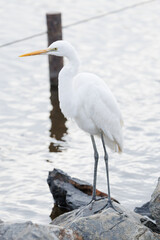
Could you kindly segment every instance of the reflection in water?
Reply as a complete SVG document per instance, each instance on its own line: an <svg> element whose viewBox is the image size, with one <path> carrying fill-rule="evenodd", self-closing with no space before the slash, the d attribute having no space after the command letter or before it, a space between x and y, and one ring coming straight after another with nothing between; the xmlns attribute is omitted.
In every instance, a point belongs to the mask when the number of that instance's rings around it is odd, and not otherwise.
<svg viewBox="0 0 160 240"><path fill-rule="evenodd" d="M53 208L52 209L50 216L51 220L53 220L57 217L69 211L65 208L60 207L55 203Z"/></svg>
<svg viewBox="0 0 160 240"><path fill-rule="evenodd" d="M51 98L50 96L52 106L53 106L52 110L50 112L51 126L50 133L50 137L57 139L55 140L59 140L63 141L63 139L62 139L65 133L66 135L67 131L67 127L65 125L66 119L62 113L59 106L58 93L58 92L57 88L53 88L55 89L51 89ZM49 151L52 152L61 152L61 146L58 144L53 143L55 142L51 142L49 146Z"/></svg>

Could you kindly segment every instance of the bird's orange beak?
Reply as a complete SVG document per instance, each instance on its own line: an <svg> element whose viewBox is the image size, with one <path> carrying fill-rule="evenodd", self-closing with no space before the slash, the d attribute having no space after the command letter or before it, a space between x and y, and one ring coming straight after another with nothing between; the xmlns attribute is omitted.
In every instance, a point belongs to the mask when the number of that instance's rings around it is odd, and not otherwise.
<svg viewBox="0 0 160 240"><path fill-rule="evenodd" d="M47 49L43 49L45 50L40 50L31 52L26 54L21 55L18 57L23 57L37 55L44 54L48 52L50 50Z"/></svg>

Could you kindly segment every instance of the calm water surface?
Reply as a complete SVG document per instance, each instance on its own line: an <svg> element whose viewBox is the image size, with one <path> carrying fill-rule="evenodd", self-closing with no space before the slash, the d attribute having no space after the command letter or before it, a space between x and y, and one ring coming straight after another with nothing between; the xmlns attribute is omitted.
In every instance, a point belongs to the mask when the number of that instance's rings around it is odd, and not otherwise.
<svg viewBox="0 0 160 240"><path fill-rule="evenodd" d="M49 216L53 205L53 201L46 182L48 172L55 168L59 168L71 175L85 180L92 183L93 171L93 151L89 136L80 130L72 120L66 121L61 114L57 106L56 93L51 94L49 90L48 67L48 59L44 56L40 56L21 59L16 56L26 52L38 49L42 49L48 45L46 35L10 46L1 49L0 60L1 75L0 80L0 205L0 218L5 221L30 220L41 223L48 223L50 220ZM63 30L63 38L69 41L77 48L82 64L80 70L94 72L104 79L114 93L119 103L125 123L124 130L124 142L125 146L124 153L120 156L109 151L110 176L112 196L116 198L123 204L131 209L148 201L159 177L160 161L159 147L160 143L159 131L160 127L160 115L159 111L160 93L160 8L158 1L154 1L148 4L114 14ZM17 0L13 1L0 0L0 7L1 20L0 25L0 40L1 44L37 33L42 32L46 30L45 16L46 12L60 11L63 15L63 26L67 24L105 12L122 8L140 2L131 0L127 1L86 0L82 1L50 1L43 0L39 2L28 0L23 3ZM107 192L102 146L98 138L97 142L101 157L98 170L98 189Z"/></svg>

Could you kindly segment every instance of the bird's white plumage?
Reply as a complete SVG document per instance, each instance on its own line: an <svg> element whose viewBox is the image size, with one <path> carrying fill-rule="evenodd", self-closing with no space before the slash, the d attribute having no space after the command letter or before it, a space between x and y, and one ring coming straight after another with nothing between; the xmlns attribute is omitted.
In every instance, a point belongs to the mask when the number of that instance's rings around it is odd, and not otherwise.
<svg viewBox="0 0 160 240"><path fill-rule="evenodd" d="M120 112L115 98L110 90L107 86L100 78L93 74L83 73L76 76L73 81L75 82L74 87L76 94L76 105L77 109L75 119L79 127L85 131L93 135L100 135L101 131L104 133L106 143L112 150L117 151L121 151L123 147L122 130L122 117Z"/></svg>
<svg viewBox="0 0 160 240"><path fill-rule="evenodd" d="M121 114L116 100L112 93L103 80L98 77L97 75L89 73L78 73L79 62L77 54L73 47L67 42L63 41L58 41L54 43L48 48L56 48L58 52L53 52L54 55L67 57L69 59L69 63L63 67L59 75L59 94L60 106L62 111L66 117L73 118L81 129L87 132L92 135L100 135L102 131L104 134L105 142L110 148L116 152L121 152L123 148L123 144L122 129L123 122Z"/></svg>
<svg viewBox="0 0 160 240"><path fill-rule="evenodd" d="M123 122L121 114L116 100L112 93L105 83L97 75L89 73L78 73L79 61L77 54L73 47L67 42L62 41L56 41L50 45L47 49L35 51L30 53L24 54L19 57L23 57L41 54L50 54L58 56L63 56L68 57L69 63L63 67L59 74L59 79L58 83L59 91L59 97L60 107L63 113L66 117L73 118L81 129L90 134L94 151L94 157L95 161L94 168L94 175L92 196L92 200L91 204L93 204L96 199L96 183L97 173L98 159L99 157L94 137L95 134L101 137L103 147L104 151L104 157L106 168L107 181L108 191L108 199L107 203L101 210L105 208L113 208L117 212L115 208L112 203L110 192L109 176L108 161L108 155L106 149L105 144L109 146L113 150L116 152L121 152L123 149L123 145L122 128Z"/></svg>

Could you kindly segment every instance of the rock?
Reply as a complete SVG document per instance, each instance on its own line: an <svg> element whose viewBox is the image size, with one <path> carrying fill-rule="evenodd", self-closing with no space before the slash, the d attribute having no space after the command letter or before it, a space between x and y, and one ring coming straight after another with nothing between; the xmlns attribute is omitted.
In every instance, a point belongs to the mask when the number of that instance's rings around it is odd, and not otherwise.
<svg viewBox="0 0 160 240"><path fill-rule="evenodd" d="M68 175L62 171L58 169L55 169L51 172L49 172L49 175L47 180L50 190L57 205L61 207L65 208L69 211L79 208L81 206L87 205L91 200L92 191L93 187L88 183L79 179L75 178L72 178ZM96 190L96 195L99 197L107 197L107 194L102 192L98 190ZM118 202L117 200L113 199L114 201Z"/></svg>
<svg viewBox="0 0 160 240"><path fill-rule="evenodd" d="M149 209L156 222L158 228L160 229L160 177L158 180L158 183L151 197L151 200L149 205Z"/></svg>
<svg viewBox="0 0 160 240"><path fill-rule="evenodd" d="M93 206L92 210L90 210L89 206L82 207L71 212L62 215L53 221L51 225L47 225L33 224L32 222L18 223L0 223L0 240L160 240L160 235L152 233L148 228L141 224L139 219L139 215L128 211L118 204L114 204L117 209L123 211L123 214L119 214L112 209L111 208L103 210L100 212L93 215L94 211L106 204L106 200L104 199L95 202Z"/></svg>
<svg viewBox="0 0 160 240"><path fill-rule="evenodd" d="M124 214L120 214L112 209L111 208L105 209L98 213L93 214L96 210L100 208L106 204L106 198L101 200L97 201L93 204L92 211L89 205L84 207L83 205L80 209L73 210L72 212L66 213L56 218L52 223L52 224L64 227L64 228L68 228L79 234L83 240L160 240L160 235L152 232L150 229L143 225L140 220L141 216L124 208L120 205L116 203L113 205L120 211Z"/></svg>
<svg viewBox="0 0 160 240"><path fill-rule="evenodd" d="M148 202L146 203L140 207L136 207L134 210L135 212L141 214L139 215L150 217L148 218L154 219L150 212L149 207L150 202Z"/></svg>
<svg viewBox="0 0 160 240"><path fill-rule="evenodd" d="M160 233L160 179L159 177L157 186L152 195L151 198L150 202L145 203L142 207L137 207L133 210L137 213L138 213L143 216L146 216L151 219L156 221L156 224L152 221L146 218L141 218L141 220L145 226L149 227L153 232L155 232Z"/></svg>
<svg viewBox="0 0 160 240"><path fill-rule="evenodd" d="M50 217L52 220L59 216L59 215L63 214L67 212L68 212L70 211L65 208L59 207L55 202L51 212Z"/></svg>
<svg viewBox="0 0 160 240"><path fill-rule="evenodd" d="M154 219L150 212L149 207L150 202L148 202L146 203L140 207L136 207L134 210L134 212L135 212L143 216L147 216L147 218L144 217L140 218L140 221L146 226L152 230L153 232L160 233L160 231L155 223L149 219L155 220Z"/></svg>
<svg viewBox="0 0 160 240"><path fill-rule="evenodd" d="M0 226L0 240L59 240L82 240L82 238L75 233L70 229L66 229L62 227L50 225L44 225L34 224L31 222L26 222L24 223L1 223Z"/></svg>
<svg viewBox="0 0 160 240"><path fill-rule="evenodd" d="M92 204L88 204L88 197L91 198L92 190L92 186L85 182L78 179L74 179L59 170L56 169L49 174L48 182L51 191L57 202L65 206L76 207L82 203L83 206L70 212L68 212L58 217L52 221L52 224L48 225L33 224L32 222L18 223L5 223L0 220L0 240L59 240L131 240L160 240L160 236L159 231L154 223L138 214L125 209L123 206L114 201L113 204L116 211L111 208L106 209L105 207L107 202L107 198L102 198L96 201ZM152 200L150 205L152 214L156 212L153 216L159 217L158 212L154 209L157 205L159 208L159 186L160 178L157 187L152 196ZM107 194L102 193L97 190L98 197L106 195ZM77 198L83 196L86 201ZM153 229L154 233L149 229ZM152 206L152 203L157 204Z"/></svg>
<svg viewBox="0 0 160 240"><path fill-rule="evenodd" d="M160 231L155 223L151 221L147 218L142 218L140 219L141 223L143 223L146 227L150 228L153 232L160 234Z"/></svg>

